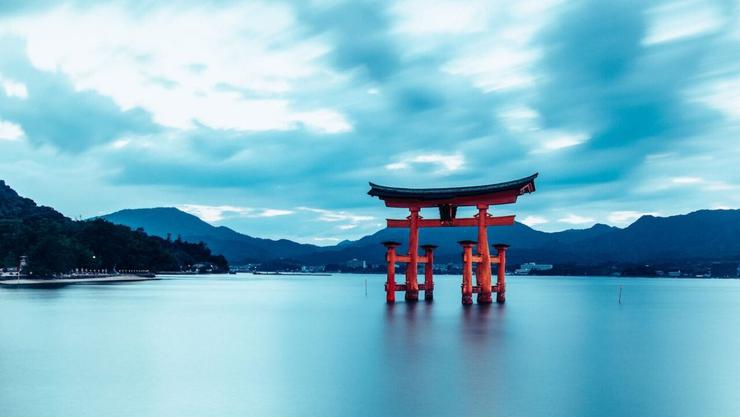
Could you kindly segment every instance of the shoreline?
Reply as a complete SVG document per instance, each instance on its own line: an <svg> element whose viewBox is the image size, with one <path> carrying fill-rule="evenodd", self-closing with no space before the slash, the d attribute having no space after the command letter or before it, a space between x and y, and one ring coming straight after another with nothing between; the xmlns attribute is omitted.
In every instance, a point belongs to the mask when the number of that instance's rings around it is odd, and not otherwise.
<svg viewBox="0 0 740 417"><path fill-rule="evenodd" d="M119 275L115 276L91 277L69 278L58 278L36 279L24 277L25 278L16 278L4 280L0 280L0 285L7 287L32 287L55 286L75 284L100 283L133 282L159 280L156 276L124 275Z"/></svg>
<svg viewBox="0 0 740 417"><path fill-rule="evenodd" d="M331 276L331 273L309 272L291 272L269 271L252 271L251 274L254 275L273 275L296 276Z"/></svg>

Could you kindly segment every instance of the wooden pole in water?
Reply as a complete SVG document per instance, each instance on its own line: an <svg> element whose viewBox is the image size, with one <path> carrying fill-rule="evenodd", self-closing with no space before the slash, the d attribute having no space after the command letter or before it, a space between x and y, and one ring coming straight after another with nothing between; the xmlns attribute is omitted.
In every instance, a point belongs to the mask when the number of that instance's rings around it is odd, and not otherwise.
<svg viewBox="0 0 740 417"><path fill-rule="evenodd" d="M472 252L473 246L477 243L474 241L467 240L458 242L463 248L463 269L462 292L462 305L472 305L472 264L473 258Z"/></svg>
<svg viewBox="0 0 740 417"><path fill-rule="evenodd" d="M492 304L492 274L490 262L490 253L487 235L487 228L486 221L488 217L488 205L484 204L480 204L476 206L479 211L478 216L478 253L481 259L477 266L477 283L479 287L479 292L477 298L479 304Z"/></svg>
<svg viewBox="0 0 740 417"><path fill-rule="evenodd" d="M400 243L391 241L383 242L383 244L387 249L387 254L386 259L388 264L387 269L387 278L386 287L387 299L387 303L395 303L395 293L396 289L395 280L396 247L400 246Z"/></svg>
<svg viewBox="0 0 740 417"><path fill-rule="evenodd" d="M506 251L510 245L500 243L493 246L497 249L497 252L499 259L497 275L497 295L496 299L497 303L501 304L505 303L505 279L506 257Z"/></svg>
<svg viewBox="0 0 740 417"><path fill-rule="evenodd" d="M433 279L433 265L434 259L433 255L434 249L438 246L432 245L423 245L422 247L425 251L426 262L425 267L425 290L424 297L425 301L432 301L433 299L434 284Z"/></svg>
<svg viewBox="0 0 740 417"><path fill-rule="evenodd" d="M410 209L409 224L409 237L408 256L409 260L406 269L406 287L405 300L410 301L418 301L418 291L419 293L417 274L418 276L418 237L419 213L420 209L417 207L411 207Z"/></svg>

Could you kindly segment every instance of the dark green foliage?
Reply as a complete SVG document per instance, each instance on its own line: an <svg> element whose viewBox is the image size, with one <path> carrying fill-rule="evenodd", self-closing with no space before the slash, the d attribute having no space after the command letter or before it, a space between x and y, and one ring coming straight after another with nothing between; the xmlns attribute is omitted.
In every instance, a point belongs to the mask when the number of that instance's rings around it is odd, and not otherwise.
<svg viewBox="0 0 740 417"><path fill-rule="evenodd" d="M32 200L20 197L0 180L0 267L17 266L21 255L28 255L29 268L36 276L68 272L76 268L107 270L128 270L176 271L186 269L196 263L211 263L220 270L228 270L228 263L222 255L214 256L204 243L189 243L179 239L172 241L148 235L141 230L134 231L125 226L115 225L102 219L83 221L73 221L50 208L37 206Z"/></svg>

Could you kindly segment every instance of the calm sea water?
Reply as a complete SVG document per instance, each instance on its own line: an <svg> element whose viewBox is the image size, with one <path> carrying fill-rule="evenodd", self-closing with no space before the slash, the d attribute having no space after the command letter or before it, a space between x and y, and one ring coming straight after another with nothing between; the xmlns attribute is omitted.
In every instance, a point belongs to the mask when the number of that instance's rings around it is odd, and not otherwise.
<svg viewBox="0 0 740 417"><path fill-rule="evenodd" d="M510 278L506 305L461 307L458 276L438 277L434 303L385 305L382 276L336 275L329 277L238 276L176 277L145 283L70 286L57 289L0 289L0 417L69 416L159 416L473 416L740 416L740 280L573 278ZM622 305L616 303L619 285L623 286Z"/></svg>

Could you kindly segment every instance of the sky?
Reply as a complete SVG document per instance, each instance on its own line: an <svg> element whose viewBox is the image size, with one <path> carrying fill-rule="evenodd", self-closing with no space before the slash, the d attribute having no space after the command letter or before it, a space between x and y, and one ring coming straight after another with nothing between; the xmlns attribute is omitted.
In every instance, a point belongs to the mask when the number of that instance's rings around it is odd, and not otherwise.
<svg viewBox="0 0 740 417"><path fill-rule="evenodd" d="M249 235L328 245L372 233L384 226L384 219L407 215L367 195L369 181L392 186L425 187L476 185L511 180L539 172L536 192L511 205L493 207L493 214L516 214L518 220L545 232L603 223L623 227L644 214L672 215L700 209L740 208L740 4L736 1L369 1L111 1L42 1L0 2L0 177L20 193L75 218L86 218L126 208L173 206Z"/></svg>

